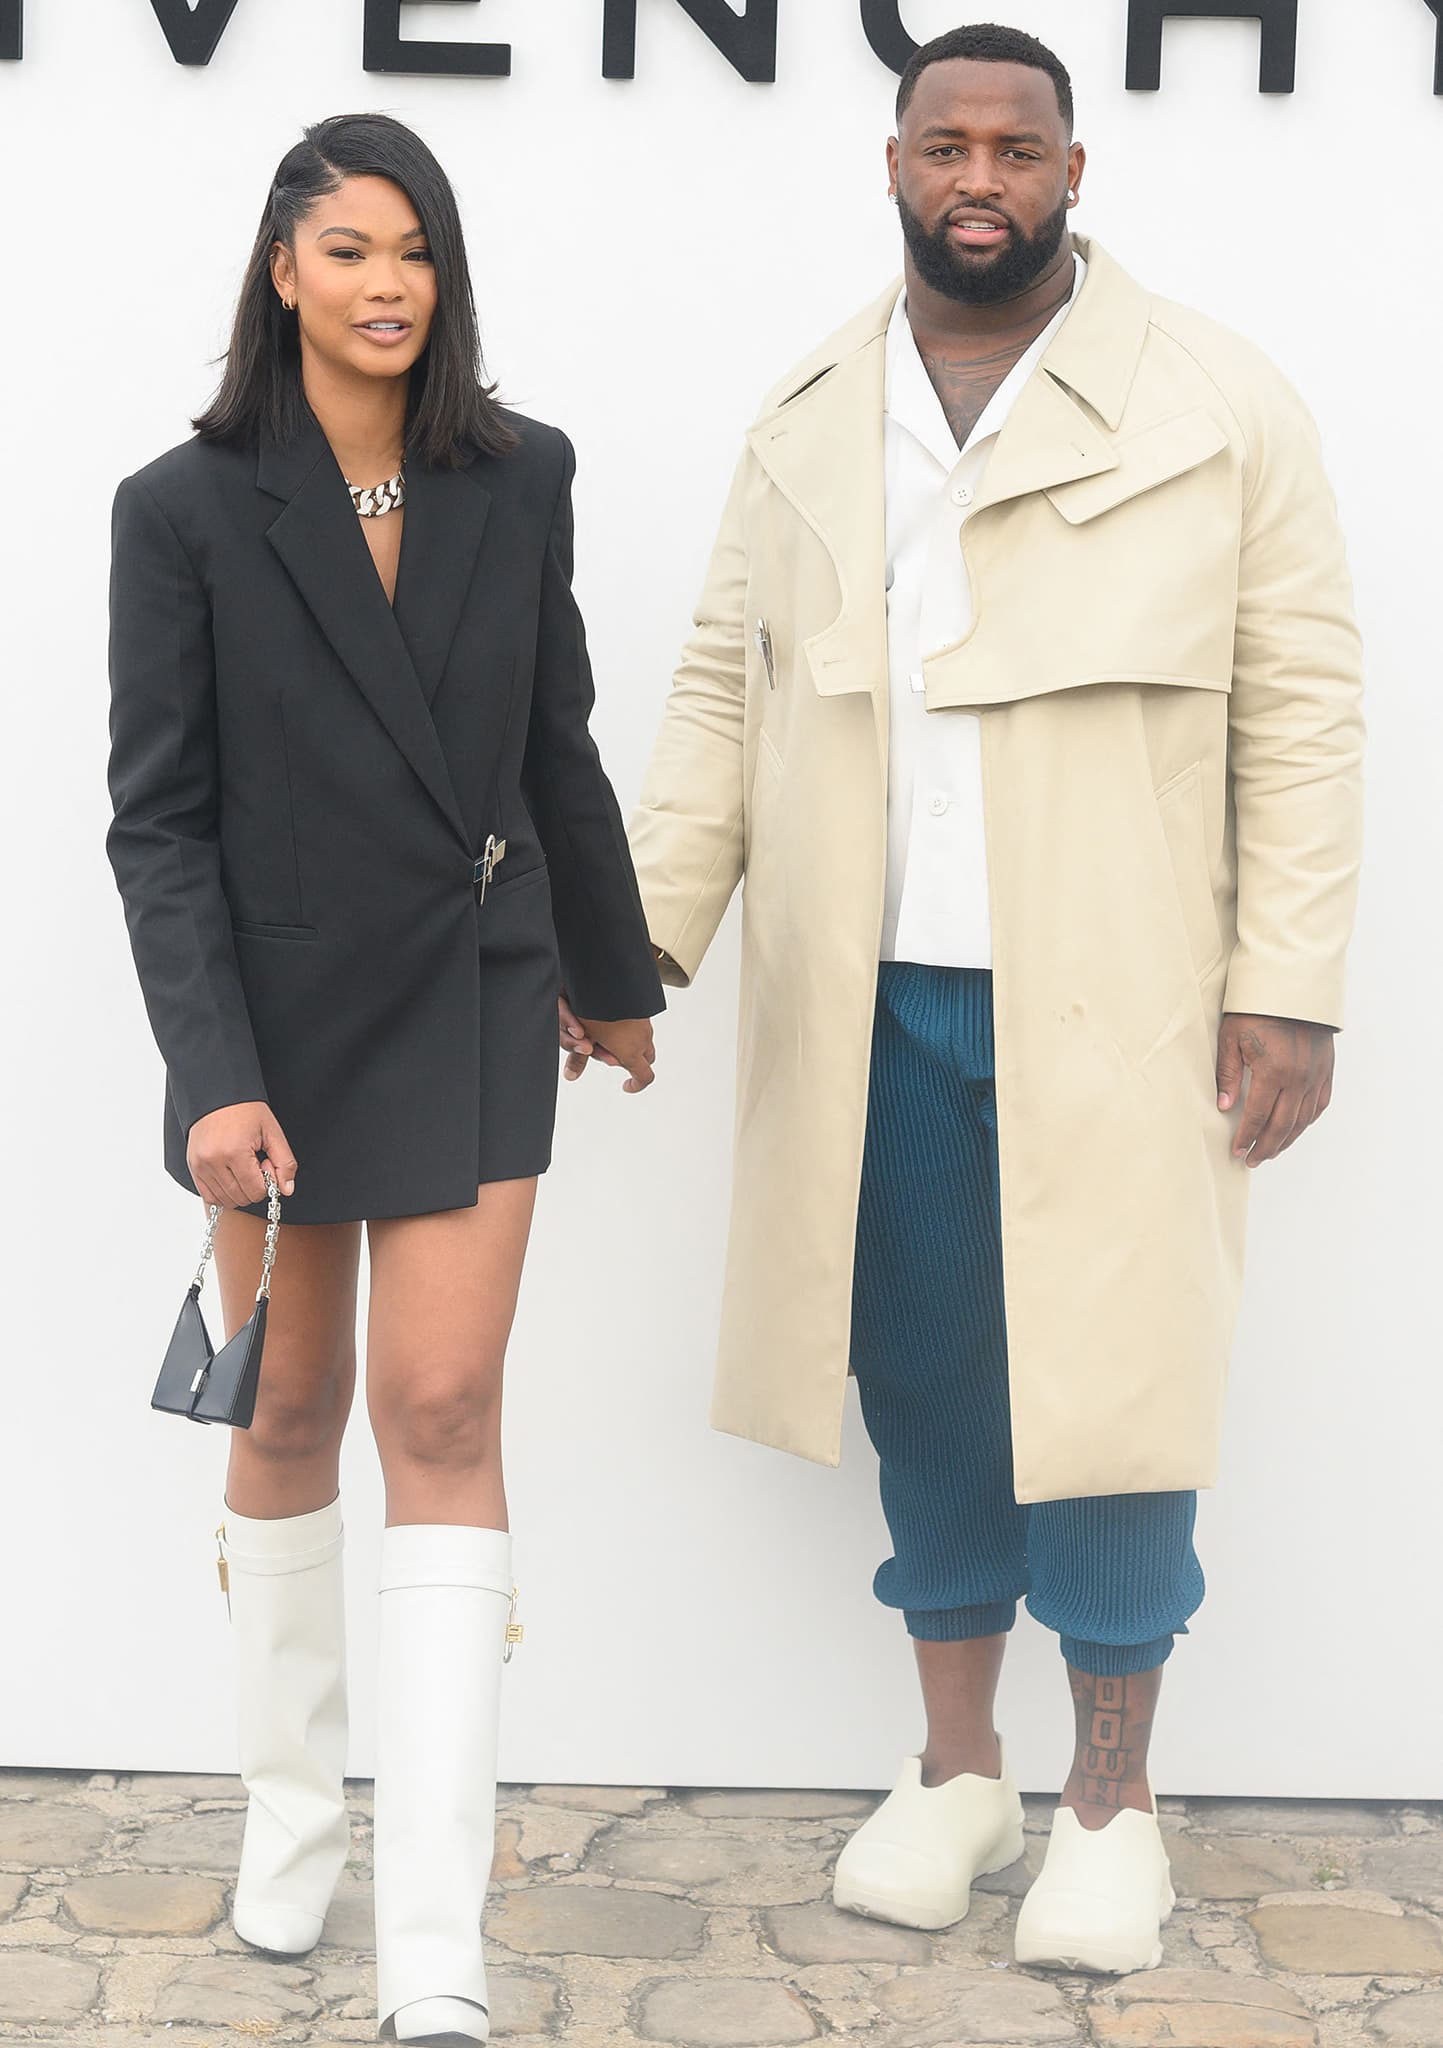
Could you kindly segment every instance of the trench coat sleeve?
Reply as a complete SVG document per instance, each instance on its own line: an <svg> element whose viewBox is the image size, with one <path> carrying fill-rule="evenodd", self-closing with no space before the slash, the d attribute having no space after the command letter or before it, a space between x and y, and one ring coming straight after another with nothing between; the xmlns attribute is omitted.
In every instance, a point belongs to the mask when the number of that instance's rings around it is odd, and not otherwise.
<svg viewBox="0 0 1443 2048"><path fill-rule="evenodd" d="M1313 419L1285 379L1273 372L1263 385L1254 418L1244 420L1248 443L1229 746L1237 834L1238 940L1226 983L1225 1010L1294 1018L1335 1027L1343 1024L1345 952L1354 921L1362 838L1362 663L1343 538Z"/></svg>
<svg viewBox="0 0 1443 2048"><path fill-rule="evenodd" d="M739 462L694 619L694 630L677 668L630 832L652 939L663 950L662 975L668 985L687 986L698 970L742 876L744 864L747 545L744 507L754 457L747 451Z"/></svg>
<svg viewBox="0 0 1443 2048"><path fill-rule="evenodd" d="M554 922L567 996L579 1015L601 1021L653 1016L666 1008L620 811L588 726L595 695L583 623L572 591L574 526L571 488L576 463L573 446L563 434L562 477L543 569L534 689L523 776L524 795L548 861Z"/></svg>
<svg viewBox="0 0 1443 2048"><path fill-rule="evenodd" d="M113 505L109 661L111 694L108 784L114 812L105 847L119 888L142 994L182 1129L221 1106L265 1099L265 1088L236 960L229 907L222 888L218 834L219 767L212 636L209 601L181 542L154 497L136 478L127 478L118 489Z"/></svg>

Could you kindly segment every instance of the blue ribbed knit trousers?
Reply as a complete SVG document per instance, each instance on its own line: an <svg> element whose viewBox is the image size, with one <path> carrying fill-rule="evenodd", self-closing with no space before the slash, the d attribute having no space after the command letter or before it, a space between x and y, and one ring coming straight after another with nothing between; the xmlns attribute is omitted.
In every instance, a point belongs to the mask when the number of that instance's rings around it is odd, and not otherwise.
<svg viewBox="0 0 1443 2048"><path fill-rule="evenodd" d="M1002 1269L991 974L987 971L882 962L877 996L864 1169L858 1219L852 1355L866 1428L880 1458L882 1504L895 1554L877 1571L874 1589L882 1603L902 1610L910 1636L931 1641L967 1640L1010 1630L1023 1595L1033 1616L1058 1634L1069 1663L1104 1677L1143 1671L1162 1663L1204 1596L1203 1576L1193 1547L1195 1493L1153 1493L1020 1505L1014 1499Z"/></svg>

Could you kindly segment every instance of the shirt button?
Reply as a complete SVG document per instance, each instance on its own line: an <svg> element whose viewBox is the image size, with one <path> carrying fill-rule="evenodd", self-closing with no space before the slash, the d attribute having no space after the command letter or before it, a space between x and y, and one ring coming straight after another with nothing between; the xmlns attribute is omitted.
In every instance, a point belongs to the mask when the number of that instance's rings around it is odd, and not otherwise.
<svg viewBox="0 0 1443 2048"><path fill-rule="evenodd" d="M949 800L945 795L936 794L929 800L929 810L933 816L940 817L946 814L949 808Z"/></svg>
<svg viewBox="0 0 1443 2048"><path fill-rule="evenodd" d="M973 488L965 484L959 484L952 488L951 495L952 501L957 507L965 509L972 504L974 496Z"/></svg>

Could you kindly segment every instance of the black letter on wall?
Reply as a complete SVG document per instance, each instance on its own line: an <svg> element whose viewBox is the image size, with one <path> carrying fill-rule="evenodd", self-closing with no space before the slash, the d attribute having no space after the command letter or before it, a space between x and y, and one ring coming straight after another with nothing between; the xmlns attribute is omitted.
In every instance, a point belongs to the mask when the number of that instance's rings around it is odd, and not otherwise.
<svg viewBox="0 0 1443 2048"><path fill-rule="evenodd" d="M1434 90L1435 94L1443 95L1443 0L1424 0L1439 21L1436 45L1435 61Z"/></svg>
<svg viewBox="0 0 1443 2048"><path fill-rule="evenodd" d="M1129 0L1129 12L1126 85L1129 90L1160 90L1163 23L1169 17L1217 19L1257 19L1261 25L1260 90L1265 93L1292 93L1296 81L1298 0L1190 0L1190 4L1170 5L1164 0Z"/></svg>
<svg viewBox="0 0 1443 2048"><path fill-rule="evenodd" d="M433 43L404 41L400 32L402 0L365 0L363 62L365 71L422 75L509 77L511 70L511 45L498 43Z"/></svg>
<svg viewBox="0 0 1443 2048"><path fill-rule="evenodd" d="M235 9L238 0L199 0L193 12L185 0L151 0L151 5L176 61L184 65L208 65Z"/></svg>
<svg viewBox="0 0 1443 2048"><path fill-rule="evenodd" d="M745 14L738 18L724 0L679 0L686 13L746 81L772 83L776 80L778 0L748 0ZM637 0L605 0L602 71L607 79L629 79L635 76Z"/></svg>
<svg viewBox="0 0 1443 2048"><path fill-rule="evenodd" d="M23 53L23 0L0 0L0 60L21 60Z"/></svg>
<svg viewBox="0 0 1443 2048"><path fill-rule="evenodd" d="M880 60L900 76L919 46L901 25L898 0L862 0L861 9L863 27L871 47Z"/></svg>

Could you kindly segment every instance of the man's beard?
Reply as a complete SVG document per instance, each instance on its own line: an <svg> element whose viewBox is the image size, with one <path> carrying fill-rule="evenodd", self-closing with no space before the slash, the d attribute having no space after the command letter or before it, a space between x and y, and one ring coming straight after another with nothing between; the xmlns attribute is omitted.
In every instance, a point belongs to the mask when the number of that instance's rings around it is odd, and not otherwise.
<svg viewBox="0 0 1443 2048"><path fill-rule="evenodd" d="M951 242L949 221L945 218L935 231L929 231L898 190L898 207L907 248L918 275L927 286L952 300L973 305L996 304L1021 295L1045 272L1057 256L1067 232L1069 207L1066 198L1033 236L1027 237L1012 218L991 207L985 210L1006 222L1011 232L1005 248L995 259L977 261L972 252Z"/></svg>

